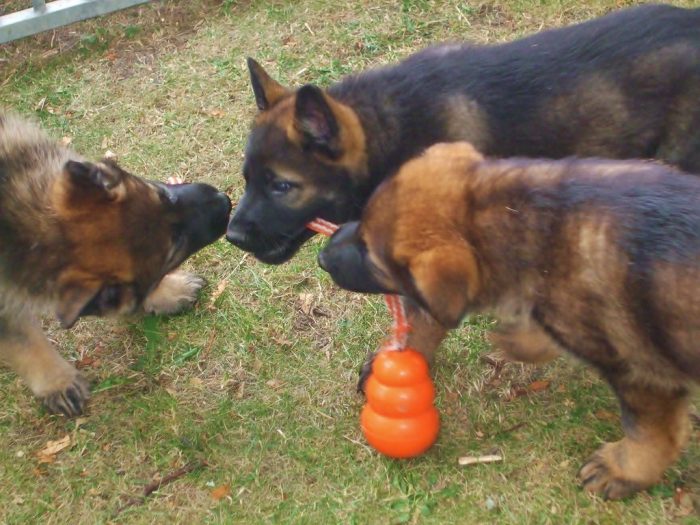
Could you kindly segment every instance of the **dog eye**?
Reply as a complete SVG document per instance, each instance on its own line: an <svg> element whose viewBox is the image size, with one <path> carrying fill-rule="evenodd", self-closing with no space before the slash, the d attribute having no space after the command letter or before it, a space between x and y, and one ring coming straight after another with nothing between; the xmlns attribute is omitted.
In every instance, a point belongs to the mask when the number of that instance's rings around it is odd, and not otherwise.
<svg viewBox="0 0 700 525"><path fill-rule="evenodd" d="M107 285L102 288L97 299L100 312L104 312L117 309L120 303L122 290L120 285L113 284L111 285Z"/></svg>
<svg viewBox="0 0 700 525"><path fill-rule="evenodd" d="M279 180L273 180L270 184L270 190L274 193L280 195L286 194L288 192L294 187L294 184L288 181L277 179Z"/></svg>

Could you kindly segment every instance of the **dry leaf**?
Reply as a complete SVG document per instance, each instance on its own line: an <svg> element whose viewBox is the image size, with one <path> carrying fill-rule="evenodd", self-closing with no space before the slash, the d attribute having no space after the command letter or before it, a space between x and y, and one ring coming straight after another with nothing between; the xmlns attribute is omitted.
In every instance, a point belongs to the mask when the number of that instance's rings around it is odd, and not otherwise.
<svg viewBox="0 0 700 525"><path fill-rule="evenodd" d="M282 381L281 381L277 379L271 379L266 382L266 385L272 388L276 389L282 386Z"/></svg>
<svg viewBox="0 0 700 525"><path fill-rule="evenodd" d="M101 148L102 150L106 150L108 148L109 144L108 137L104 136L102 141L101 144Z"/></svg>
<svg viewBox="0 0 700 525"><path fill-rule="evenodd" d="M230 485L228 484L223 484L211 490L211 496L215 501L219 501L224 498L230 496L231 492Z"/></svg>
<svg viewBox="0 0 700 525"><path fill-rule="evenodd" d="M65 136L60 139L60 143L64 146L69 146L72 142L72 137L66 136Z"/></svg>
<svg viewBox="0 0 700 525"><path fill-rule="evenodd" d="M288 339L284 337L278 336L280 337L273 337L272 340L278 345L282 347L288 347L293 345L293 342Z"/></svg>
<svg viewBox="0 0 700 525"><path fill-rule="evenodd" d="M216 308L215 304L216 300L220 297L223 292L228 284L228 280L223 278L218 284L216 288L213 292L210 298L209 303L207 308L210 310L215 310Z"/></svg>
<svg viewBox="0 0 700 525"><path fill-rule="evenodd" d="M300 305L300 309L305 315L310 316L312 312L313 307L314 295L311 293L300 293L299 295Z"/></svg>
<svg viewBox="0 0 700 525"><path fill-rule="evenodd" d="M214 109L209 112L210 116L215 117L223 117L225 114L226 113L222 110L218 109Z"/></svg>
<svg viewBox="0 0 700 525"><path fill-rule="evenodd" d="M550 381L546 380L539 380L531 383L528 388L531 392L535 392L536 393L544 390L548 388L550 383Z"/></svg>
<svg viewBox="0 0 700 525"><path fill-rule="evenodd" d="M86 368L86 367L94 365L97 361L98 360L93 357L89 357L91 356L87 355L83 357L82 357L75 362L75 367L79 370L82 368Z"/></svg>
<svg viewBox="0 0 700 525"><path fill-rule="evenodd" d="M105 58L109 61L113 61L116 60L117 56L117 53L113 51L110 51L105 54Z"/></svg>
<svg viewBox="0 0 700 525"><path fill-rule="evenodd" d="M39 463L55 463L56 461L56 456L54 455L46 456L43 454L37 454L36 456L39 461Z"/></svg>
<svg viewBox="0 0 700 525"><path fill-rule="evenodd" d="M600 409L594 412L594 416L598 419L603 421L616 422L618 419L617 415L609 411L602 409Z"/></svg>
<svg viewBox="0 0 700 525"><path fill-rule="evenodd" d="M693 500L689 492L685 491L682 487L676 487L673 499L676 505L676 509L674 511L675 516L680 517L688 516L694 512L694 507Z"/></svg>
<svg viewBox="0 0 700 525"><path fill-rule="evenodd" d="M71 445L70 435L66 434L63 438L55 441L48 441L44 449L36 453L39 463L52 463L55 461L57 453L63 450Z"/></svg>
<svg viewBox="0 0 700 525"><path fill-rule="evenodd" d="M505 398L506 401L511 401L519 397L526 395L528 392L527 388L513 386L510 390L508 394Z"/></svg>

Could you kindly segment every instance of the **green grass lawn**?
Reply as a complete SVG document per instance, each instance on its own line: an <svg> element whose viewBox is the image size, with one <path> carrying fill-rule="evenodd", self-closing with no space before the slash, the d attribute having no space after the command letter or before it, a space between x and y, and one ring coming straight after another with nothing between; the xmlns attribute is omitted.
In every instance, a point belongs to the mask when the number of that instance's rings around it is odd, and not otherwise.
<svg viewBox="0 0 700 525"><path fill-rule="evenodd" d="M268 268L221 240L186 263L210 281L194 311L171 318L150 317L123 321L82 320L72 332L61 332L54 321L46 320L47 331L66 356L80 363L94 390L87 416L76 421L47 415L14 375L0 371L0 487L0 522L5 523L560 523L700 523L691 504L700 493L698 439L658 486L624 502L606 502L581 492L575 479L579 465L601 443L621 436L614 396L592 371L566 358L541 368L508 364L501 372L480 357L489 350L483 336L488 320L474 319L452 334L439 355L435 371L442 425L439 441L425 456L405 462L382 458L363 443L358 421L363 399L354 392L358 369L367 351L377 347L390 323L383 301L338 291L315 263L323 239L315 239L291 263ZM396 60L435 41L466 39L481 43L504 41L545 28L585 19L631 3L623 0L474 0L366 0L357 2L196 0L149 4L0 48L0 104L37 118L58 138L67 137L75 148L93 157L113 150L127 168L140 175L162 180L171 175L210 182L238 197L242 192L241 158L250 122L256 110L244 60L252 55L286 84L330 83L347 73ZM148 484L190 463L202 465L130 506ZM505 457L502 463L460 468L458 457L497 451ZM68 434L72 443L49 463L40 463L35 453ZM545 390L520 395L535 381L548 382ZM3 10L24 3L13 0Z"/></svg>

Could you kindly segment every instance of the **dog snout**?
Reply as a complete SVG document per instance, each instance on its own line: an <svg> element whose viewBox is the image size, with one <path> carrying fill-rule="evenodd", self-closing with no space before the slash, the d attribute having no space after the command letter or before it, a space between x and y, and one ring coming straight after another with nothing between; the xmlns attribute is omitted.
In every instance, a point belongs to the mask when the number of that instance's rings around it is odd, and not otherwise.
<svg viewBox="0 0 700 525"><path fill-rule="evenodd" d="M330 273L328 257L325 249L320 252L318 256L317 261L320 267L325 271L329 273Z"/></svg>
<svg viewBox="0 0 700 525"><path fill-rule="evenodd" d="M226 234L226 239L231 243L237 247L245 250L248 247L251 228L249 224L237 221L234 219L229 223Z"/></svg>
<svg viewBox="0 0 700 525"><path fill-rule="evenodd" d="M219 192L217 196L219 199L223 201L226 207L226 213L227 217L231 213L233 205L231 200L225 193L221 192Z"/></svg>

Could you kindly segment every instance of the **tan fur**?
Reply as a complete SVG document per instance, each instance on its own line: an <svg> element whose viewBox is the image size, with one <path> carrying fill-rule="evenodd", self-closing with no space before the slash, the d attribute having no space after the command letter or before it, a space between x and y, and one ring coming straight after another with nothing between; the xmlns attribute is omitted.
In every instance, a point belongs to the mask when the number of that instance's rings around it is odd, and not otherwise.
<svg viewBox="0 0 700 525"><path fill-rule="evenodd" d="M177 313L189 307L196 301L198 293L204 284L204 280L200 277L191 273L181 270L176 270L166 275L161 281L153 292L151 292L144 302L143 307L146 312L161 315L168 315Z"/></svg>
<svg viewBox="0 0 700 525"><path fill-rule="evenodd" d="M492 135L488 128L488 120L483 110L476 101L463 94L455 94L445 99L442 120L446 124L445 136L450 137L455 141L467 141L471 144L479 148L487 145L491 139ZM469 123L468 127L465 123Z"/></svg>
<svg viewBox="0 0 700 525"><path fill-rule="evenodd" d="M172 229L155 186L125 172L109 160L88 165L83 158L44 135L36 126L16 116L0 112L0 228L4 236L0 248L0 359L12 368L51 411L73 416L81 413L89 396L87 384L77 371L58 354L42 333L36 316L53 312L62 323L71 326L102 290L112 287L115 291L105 299L105 313L112 314L132 312L150 289L144 303L150 312L171 313L192 304L203 281L182 271L163 276L166 261L173 253Z"/></svg>
<svg viewBox="0 0 700 525"><path fill-rule="evenodd" d="M374 278L387 289L407 295L409 305L422 304L437 321L427 321L416 306L409 307L409 315L417 325L413 338L431 360L444 334L468 312L489 312L500 321L489 340L510 359L542 364L566 350L595 365L612 385L621 401L626 436L620 441L602 446L581 470L580 477L586 489L609 498L622 498L658 482L666 468L677 459L689 437L687 387L697 378L697 329L694 324L700 316L700 304L695 300L700 270L689 262L674 264L663 258L653 262L653 282L646 283L640 293L655 293L652 312L654 324L665 319L667 349L658 348L648 323L639 321L627 279L632 264L618 219L623 212L625 224L647 224L630 203L629 211L602 206L588 180L611 181L604 194L633 183L636 176L652 182L678 176L689 185L682 193L692 197L693 178L658 164L638 162L486 160L468 144L436 145L403 166L397 176L380 188L370 200L358 230ZM574 175L585 183L572 186L585 204L546 213L548 199L558 199L560 184Z"/></svg>
<svg viewBox="0 0 700 525"><path fill-rule="evenodd" d="M560 356L562 350L543 330L528 319L523 319L522 325L505 325L501 323L497 329L488 334L488 339L495 349L497 353L500 352L505 360L523 362L533 364L543 364Z"/></svg>

